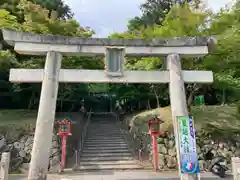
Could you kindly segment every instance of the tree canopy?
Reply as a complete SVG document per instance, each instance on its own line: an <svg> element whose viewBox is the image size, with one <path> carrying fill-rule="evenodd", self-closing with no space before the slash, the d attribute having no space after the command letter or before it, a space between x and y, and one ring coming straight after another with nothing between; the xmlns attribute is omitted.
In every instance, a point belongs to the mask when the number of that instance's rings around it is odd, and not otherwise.
<svg viewBox="0 0 240 180"><path fill-rule="evenodd" d="M177 5L181 6L185 4L185 3L189 3L193 6L191 7L199 8L201 3L201 0L148 0L141 4L140 9L142 13L143 14L139 17L135 17L129 21L128 28L129 31L139 30L139 28L144 27L144 28L149 27L151 27L155 25L162 25L163 22L167 14L168 14L172 7L176 6Z"/></svg>
<svg viewBox="0 0 240 180"><path fill-rule="evenodd" d="M213 104L236 103L240 98L240 21L239 0L233 7L223 9L219 12L215 13L206 8L200 9L201 0L147 0L141 7L142 15L129 21L127 32L120 32L109 35L109 38L125 38L132 39L136 38L147 39L162 37L189 36L213 36L217 38L218 44L214 52L204 57L198 58L186 58L182 61L183 69L193 69L210 70L214 72L214 83L210 85L186 84L186 90L189 106L193 103L194 96L199 95L204 95L207 104ZM84 27L72 18L72 13L69 7L60 0L33 0L29 1L25 0L4 0L0 2L0 28L8 28L27 32L47 34L86 37L92 37L94 32L91 28ZM120 84L116 85L112 84L108 85L96 84L60 84L57 108L59 110L69 111L78 109L82 99L97 102L91 95L97 93L114 94L114 97L126 105L126 107L145 108L152 108L158 106L164 106L169 104L168 90L166 85L142 84ZM0 36L1 49L0 54L0 108L37 108L41 89L39 84L13 84L8 81L9 73L9 68L42 68L44 65L44 57L29 56L16 54L11 48L4 44ZM62 68L87 69L104 69L103 57L64 57ZM145 57L145 58L126 58L125 68L133 70L155 70L164 68L162 58Z"/></svg>
<svg viewBox="0 0 240 180"><path fill-rule="evenodd" d="M48 15L50 16L52 11L54 11L57 13L57 17L63 19L69 19L73 17L73 13L71 11L70 7L63 2L63 0L30 0L28 1L37 4L41 6L49 11L49 13ZM24 17L24 13L21 10L18 5L21 3L22 5L25 1L26 4L26 1L24 0L1 0L0 5L0 9L4 9L8 11L11 14L17 17L18 21L22 22Z"/></svg>

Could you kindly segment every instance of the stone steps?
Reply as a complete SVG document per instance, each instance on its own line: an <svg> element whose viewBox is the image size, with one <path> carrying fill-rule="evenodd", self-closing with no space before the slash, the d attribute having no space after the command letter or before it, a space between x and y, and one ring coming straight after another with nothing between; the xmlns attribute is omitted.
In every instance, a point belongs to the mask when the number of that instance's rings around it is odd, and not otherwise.
<svg viewBox="0 0 240 180"><path fill-rule="evenodd" d="M96 166L103 165L108 165L121 164L130 165L134 164L138 164L139 163L135 160L114 160L110 161L99 161L91 162L89 161L80 163L85 166L98 165Z"/></svg>
<svg viewBox="0 0 240 180"><path fill-rule="evenodd" d="M93 146L91 147L92 146L88 147L84 147L83 152L86 151L98 150L99 151L104 150L108 150L112 151L117 150L115 151L120 150L120 151L123 150L127 149L128 151L128 147L119 147L121 146L117 147L113 147L109 146L108 147L104 147L100 146L102 147L97 147L97 148Z"/></svg>
<svg viewBox="0 0 240 180"><path fill-rule="evenodd" d="M104 126L104 128L108 128L109 129L96 129L98 128L99 128L99 126L93 127L89 126L88 128L91 128L93 129L89 131L90 132L99 132L103 133L112 132L120 132L120 130L118 129L113 130L115 131L109 130L112 128L116 128L113 126L109 126L100 125L102 128ZM97 128L95 129L92 128Z"/></svg>
<svg viewBox="0 0 240 180"><path fill-rule="evenodd" d="M108 138L114 139L114 138L118 139L122 139L124 137L120 136L118 135L120 134L103 134L89 135L87 133L86 138L86 140L91 139L89 140L94 139L110 139Z"/></svg>
<svg viewBox="0 0 240 180"><path fill-rule="evenodd" d="M131 157L131 153L129 152L115 152L101 153L103 152L96 153L92 154L94 153L90 153L86 152L87 153L84 153L80 156L83 157L109 157L109 156L113 157L117 156L121 157L119 156L124 157Z"/></svg>
<svg viewBox="0 0 240 180"><path fill-rule="evenodd" d="M111 146L117 146L126 145L126 143L122 141L107 141L103 142L95 141L88 141L84 142L84 145L88 146L89 145L101 145L106 146L104 145Z"/></svg>
<svg viewBox="0 0 240 180"><path fill-rule="evenodd" d="M118 135L122 132L120 131L116 131L112 132L108 131L104 132L98 131L94 131L92 132L88 132L87 135L95 135L96 137L100 135L102 135L106 137L108 137L105 135Z"/></svg>
<svg viewBox="0 0 240 180"><path fill-rule="evenodd" d="M117 136L118 134L118 137L121 132L122 131L108 131L104 132L98 131L93 131L91 132L87 132L87 135L92 135L97 137L102 135L103 136L107 137L107 135L116 135Z"/></svg>
<svg viewBox="0 0 240 180"><path fill-rule="evenodd" d="M105 139L107 140L99 139L100 140L95 139L93 140L89 140L85 141L86 145L88 143L98 143L102 144L100 143L104 144L108 144L106 143L110 144L121 143L125 143L125 140L123 139L115 139L117 140L111 139Z"/></svg>
<svg viewBox="0 0 240 180"><path fill-rule="evenodd" d="M81 152L84 153L123 153L130 152L128 148L116 148L112 147L114 148L110 148L106 149L108 148L102 149L104 148L92 149L94 148L90 149L85 149Z"/></svg>
<svg viewBox="0 0 240 180"><path fill-rule="evenodd" d="M113 145L109 144L84 144L84 148L89 148L89 147L98 149L98 148L102 147L103 148L115 147ZM128 148L128 145L124 144L120 145L118 145L124 148ZM118 144L115 144L116 147Z"/></svg>
<svg viewBox="0 0 240 180"><path fill-rule="evenodd" d="M111 137L105 138L107 137L102 138L90 137L86 137L89 138L85 141L96 141L100 142L104 141L102 142L109 141L117 141L117 142L121 141L125 141L125 139L121 137Z"/></svg>
<svg viewBox="0 0 240 180"><path fill-rule="evenodd" d="M98 161L120 161L131 160L132 162L133 158L131 157L117 156L109 157L111 156L103 157L98 157L94 156L96 157L81 157L80 160L80 164L82 164L86 161L95 161L93 162Z"/></svg>
<svg viewBox="0 0 240 180"><path fill-rule="evenodd" d="M87 135L85 142L92 141L114 141L112 140L117 141L122 141L120 140L124 141L126 140L122 137L118 136L114 136L106 137L107 136L100 137L96 137L92 136L94 137L88 136Z"/></svg>
<svg viewBox="0 0 240 180"><path fill-rule="evenodd" d="M80 157L80 166L76 169L85 171L86 170L125 170L138 169L142 169L142 166L137 162L139 161L133 159L131 151L128 149L128 145L125 138L115 120L111 117L107 117L103 121L101 117L97 122L97 117L93 117L94 119L90 124L87 131L86 138L84 142L83 149L82 153ZM109 119L109 121L106 120Z"/></svg>
<svg viewBox="0 0 240 180"><path fill-rule="evenodd" d="M80 165L79 169L83 171L89 170L93 171L91 170L131 170L142 169L142 167L136 164L118 164L102 165L104 164L98 165L93 165L95 164L87 166L83 165Z"/></svg>

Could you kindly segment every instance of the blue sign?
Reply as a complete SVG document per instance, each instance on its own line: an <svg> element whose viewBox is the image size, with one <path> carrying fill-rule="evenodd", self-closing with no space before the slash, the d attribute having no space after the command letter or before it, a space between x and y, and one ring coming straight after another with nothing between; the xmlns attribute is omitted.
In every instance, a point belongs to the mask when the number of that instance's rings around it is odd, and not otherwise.
<svg viewBox="0 0 240 180"><path fill-rule="evenodd" d="M178 116L177 119L179 127L180 134L179 135L180 157L181 173L196 174L200 172L200 168L199 168L197 151L196 146L196 141L194 128L193 121L193 117L183 116Z"/></svg>

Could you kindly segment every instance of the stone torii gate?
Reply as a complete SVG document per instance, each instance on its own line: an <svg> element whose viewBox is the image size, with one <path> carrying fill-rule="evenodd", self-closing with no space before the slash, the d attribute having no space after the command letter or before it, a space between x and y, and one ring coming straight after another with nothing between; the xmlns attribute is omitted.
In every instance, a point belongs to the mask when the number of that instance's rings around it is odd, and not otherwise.
<svg viewBox="0 0 240 180"><path fill-rule="evenodd" d="M208 54L210 45L214 44L214 40L210 38L187 37L183 38L157 39L151 41L147 41L136 39L132 40L124 39L90 38L85 38L45 35L39 35L8 30L2 30L3 37L5 42L14 47L15 51L20 54L37 55L46 55L45 69L11 69L9 80L12 82L30 83L42 82L42 87L39 105L32 155L29 172L28 180L45 180L47 174L49 154L51 146L57 96L59 82L72 83L90 82L107 83L169 83L169 87L173 122L177 147L178 147L178 130L176 120L176 116L188 116L188 112L186 102L184 83L213 83L213 75L211 71L181 71L180 56L203 56ZM111 52L121 49L117 54L120 58L114 58L115 66L118 64L116 69L111 72L109 66L107 74L104 70L85 70L61 69L61 64L62 56L75 55L103 55L110 56ZM123 71L122 65L125 54L127 56L162 56L166 57L167 71ZM107 65L111 66L111 61L107 61ZM181 179L189 178L181 176ZM178 155L179 161L179 152L177 148Z"/></svg>

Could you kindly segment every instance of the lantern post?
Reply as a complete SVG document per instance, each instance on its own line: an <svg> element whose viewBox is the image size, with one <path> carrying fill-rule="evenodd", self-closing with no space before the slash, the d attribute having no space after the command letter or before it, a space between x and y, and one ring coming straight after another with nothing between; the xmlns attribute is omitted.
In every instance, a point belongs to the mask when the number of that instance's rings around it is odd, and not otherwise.
<svg viewBox="0 0 240 180"><path fill-rule="evenodd" d="M71 136L72 135L71 131L72 127L72 123L69 120L65 119L63 121L57 122L55 123L60 126L59 127L57 135L62 137L62 146L61 161L60 172L63 172L65 167L66 161L66 150L67 136Z"/></svg>
<svg viewBox="0 0 240 180"><path fill-rule="evenodd" d="M151 119L150 119L148 123L149 133L152 137L152 146L153 144L152 148L153 154L154 166L155 170L158 170L159 169L158 160L158 147L157 138L158 136L162 136L166 133L164 131L160 131L160 124L161 124L165 121L163 121L156 117L155 117Z"/></svg>

